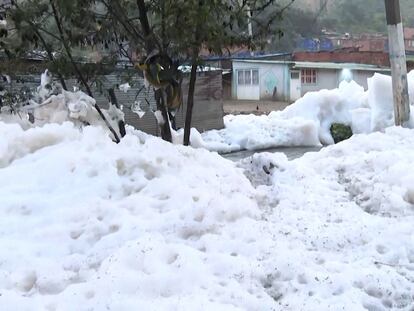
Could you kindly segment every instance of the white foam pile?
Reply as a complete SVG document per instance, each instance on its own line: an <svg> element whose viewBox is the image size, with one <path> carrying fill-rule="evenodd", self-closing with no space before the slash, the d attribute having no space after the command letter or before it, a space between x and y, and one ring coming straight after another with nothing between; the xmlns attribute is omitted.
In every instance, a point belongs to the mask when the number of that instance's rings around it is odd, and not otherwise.
<svg viewBox="0 0 414 311"><path fill-rule="evenodd" d="M235 116L231 115L225 117L225 128L221 130L213 130L201 134L201 140L197 138L195 146L221 152L227 152L245 149L252 150L283 146L312 146L333 144L334 142L329 129L333 123L340 123L351 126L354 134L367 133L375 131L381 131L394 124L394 118L391 77L379 74L375 74L372 78L368 79L369 90L364 93L364 89L355 82L342 82L337 89L308 93L304 96L281 112L273 112L266 116ZM411 104L414 105L414 70L408 76ZM413 124L414 118L411 118L411 127Z"/></svg>
<svg viewBox="0 0 414 311"><path fill-rule="evenodd" d="M16 113L7 106L1 108L0 121L11 123L17 123L26 129L51 123L56 123L60 124L64 122L69 121L80 127L86 124L106 127L105 123L95 108L96 100L81 91L72 92L63 90L61 86L52 81L52 75L46 70L41 76L40 86L36 90L34 98L30 100L29 104L19 105L15 107ZM124 120L124 114L121 110L110 104L108 109L100 109L108 122L120 137L118 123L120 120ZM29 114L33 115L33 123L29 122ZM123 89L127 89L127 85L123 85Z"/></svg>
<svg viewBox="0 0 414 311"><path fill-rule="evenodd" d="M174 146L140 132L127 135L120 144L114 144L103 129L96 127L87 127L81 132L70 123L48 125L23 131L18 125L0 123L0 162L1 197L0 220L0 302L1 310L133 310L138 307L143 310L193 310L197 309L232 310L242 309L246 306L270 305L272 300L264 291L259 282L244 278L252 269L249 258L257 254L253 229L257 230L260 214L253 189L240 170L226 160L206 151Z"/></svg>
<svg viewBox="0 0 414 311"><path fill-rule="evenodd" d="M357 136L346 142L290 162L281 154L257 155L236 165L208 151L175 146L139 132L129 132L120 144L114 144L100 127L87 127L80 131L70 123L46 125L24 131L17 125L0 123L0 181L0 295L1 310L186 310L362 310L409 310L414 304L414 169L414 131L392 128L383 133ZM257 188L253 187L242 172L242 167Z"/></svg>
<svg viewBox="0 0 414 311"><path fill-rule="evenodd" d="M119 144L113 143L104 127L88 126L81 130L73 123L61 122L24 129L18 124L0 122L0 282L0 309L5 311L74 310L242 310L312 311L317 310L412 310L414 301L414 130L388 127L392 122L389 103L388 77L376 76L371 81L370 91L365 93L353 83L343 85L337 90L308 95L286 110L266 117L228 117L234 133L215 132L216 139L209 142L219 148L258 148L262 143L269 147L273 138L286 143L305 144L308 139L316 144L329 139L326 131L329 121L346 122L361 132L384 131L355 136L347 141L290 162L283 154L259 154L235 164L207 151L169 144L159 139L131 129ZM194 140L201 146L206 143L205 137L192 133ZM244 123L251 132L252 139L239 132ZM410 74L410 92L414 90Z"/></svg>
<svg viewBox="0 0 414 311"><path fill-rule="evenodd" d="M411 225L414 220L414 166L414 131L400 128L389 128L386 132L355 136L349 141L323 149L320 153L307 154L302 158L289 163L283 155L259 154L242 162L242 166L248 168L250 178L257 184L269 184L258 188L266 194L270 210L266 217L273 228L275 244L264 261L268 271L266 287L271 295L281 303L275 310L411 310L414 305L414 230Z"/></svg>
<svg viewBox="0 0 414 311"><path fill-rule="evenodd" d="M225 152L237 151L245 149L250 150L264 149L279 146L315 146L320 145L318 137L318 129L314 122L303 118L281 119L277 114L271 114L268 116L240 115L236 116L230 115L224 117L225 125L225 129L221 130L214 130L202 133L200 138L194 146L197 147L203 147L212 151Z"/></svg>

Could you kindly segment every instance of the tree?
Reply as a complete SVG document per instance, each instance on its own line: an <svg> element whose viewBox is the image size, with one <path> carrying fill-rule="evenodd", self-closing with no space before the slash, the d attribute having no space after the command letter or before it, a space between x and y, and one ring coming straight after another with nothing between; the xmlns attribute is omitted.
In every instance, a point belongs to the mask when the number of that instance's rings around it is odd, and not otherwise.
<svg viewBox="0 0 414 311"><path fill-rule="evenodd" d="M274 31L280 33L280 29L276 30L275 23L280 20L283 12L293 1L289 2L281 7L280 2L268 0L258 1L222 1L190 0L179 3L181 11L176 24L183 31L173 33L169 37L175 38L176 44L182 53L186 53L190 59L191 69L189 89L187 103L187 109L184 134L184 145L189 145L190 141L190 135L192 111L194 103L195 84L197 75L197 66L201 63L200 54L201 49L206 49L211 53L218 55L224 54L227 48L235 46L245 46L251 49L262 48L266 45L270 33Z"/></svg>
<svg viewBox="0 0 414 311"><path fill-rule="evenodd" d="M18 43L16 48L7 50L10 54L26 52L33 46L40 47L53 66L53 71L65 85L64 80L68 75L67 70L76 75L84 90L92 96L90 85L92 80L88 74L92 77L103 68L103 58L89 67L79 62L78 52L101 41L110 43L117 48L116 57L123 55L142 72L154 89L158 109L161 115L159 123L163 139L171 141L170 119L174 124L173 112L182 103L181 88L182 74L178 69L180 64L190 62L191 68L185 127L184 144L189 145L192 112L197 74L197 67L201 64L200 53L203 49L215 54L222 54L232 46L241 46L254 49L264 46L276 21L280 20L283 12L294 0L209 0L75 0L30 0L20 1L12 0L13 7L9 12L15 26L15 35L21 40L13 40ZM138 54L138 58L131 57Z"/></svg>
<svg viewBox="0 0 414 311"><path fill-rule="evenodd" d="M191 66L190 81L187 102L187 109L185 127L184 144L189 145L192 110L193 108L197 68L201 64L200 53L203 49L215 54L224 54L228 48L235 46L243 46L253 49L264 46L268 37L268 33L275 21L279 20L284 10L293 0L289 1L287 5L277 5L278 1L274 0L224 0L220 1L194 0L154 0L150 1L138 0L101 0L116 23L115 31L122 30L128 38L128 42L137 50L144 60L140 68L144 70L144 74L156 88L157 105L163 116L163 138L170 140L167 108L174 109L170 104L174 102L170 94L178 94L179 81L178 62L184 63L189 60ZM252 36L248 31L249 25L255 30ZM266 11L266 17L262 17Z"/></svg>
<svg viewBox="0 0 414 311"><path fill-rule="evenodd" d="M386 26L384 0L366 0L362 1L358 0L338 0L333 2L331 10L321 16L321 22L323 27L341 32L356 33L373 32L386 33L387 31ZM411 0L402 0L400 1L403 20L406 26L414 27L414 7Z"/></svg>
<svg viewBox="0 0 414 311"><path fill-rule="evenodd" d="M109 54L101 57L98 61L92 62L88 59L82 58L81 49L94 46L106 37L106 31L99 22L100 18L96 6L96 2L92 0L85 1L81 0L68 1L58 0L31 0L21 1L11 0L11 6L5 10L10 24L8 33L0 41L1 45L10 59L25 58L31 54L48 62L50 70L58 77L63 89L67 90L65 79L75 76L88 95L94 97L90 85L96 81L98 77L111 70L115 64L117 55ZM121 141L117 133L108 121L98 105L94 107L113 135L116 142ZM125 133L124 125L120 123L120 132Z"/></svg>

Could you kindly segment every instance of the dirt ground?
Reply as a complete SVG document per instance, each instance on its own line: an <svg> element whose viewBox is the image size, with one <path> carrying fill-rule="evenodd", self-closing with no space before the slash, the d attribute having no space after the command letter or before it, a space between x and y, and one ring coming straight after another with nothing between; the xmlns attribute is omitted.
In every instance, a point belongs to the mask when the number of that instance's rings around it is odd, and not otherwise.
<svg viewBox="0 0 414 311"><path fill-rule="evenodd" d="M285 108L290 104L286 102L264 101L250 101L228 100L223 101L224 114L267 114L273 111L283 110Z"/></svg>

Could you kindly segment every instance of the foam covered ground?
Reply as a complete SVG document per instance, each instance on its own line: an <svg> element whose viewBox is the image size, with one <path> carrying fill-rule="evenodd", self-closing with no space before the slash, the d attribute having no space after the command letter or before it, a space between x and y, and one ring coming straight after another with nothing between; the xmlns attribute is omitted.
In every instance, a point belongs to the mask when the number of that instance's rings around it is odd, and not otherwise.
<svg viewBox="0 0 414 311"><path fill-rule="evenodd" d="M254 150L285 146L313 146L334 144L334 140L331 135L330 128L333 123L341 123L350 126L354 134L367 133L381 131L394 124L394 114L391 77L379 74L375 74L372 78L368 79L368 90L364 92L364 88L353 81L349 82L344 81L335 89L308 93L282 111L273 112L268 115L257 116L251 115L226 116L224 120L225 128L221 130L212 130L201 134L195 133L194 146L224 153L243 149ZM411 102L411 121L410 126L414 128L414 71L408 74L408 79Z"/></svg>
<svg viewBox="0 0 414 311"><path fill-rule="evenodd" d="M257 252L248 243L253 237L244 228L255 228L260 214L251 185L241 172L228 162L209 152L176 147L143 133L130 134L118 145L114 144L101 128L87 127L81 132L69 123L48 125L23 131L19 126L0 123L0 133L3 138L0 144L1 170L0 251L0 303L2 310L132 310L139 306L144 310L198 309L213 310L239 310L248 305L270 305L272 301L256 283L237 279L235 275L242 275L250 270L250 257Z"/></svg>
<svg viewBox="0 0 414 311"><path fill-rule="evenodd" d="M117 146L101 128L87 127L81 132L69 123L48 125L23 131L18 125L0 123L0 181L0 304L2 310L206 310L410 310L414 304L414 169L414 131L392 128L383 133L356 136L346 142L290 162L282 154L260 154L235 164L207 151L175 146L139 132L130 132Z"/></svg>
<svg viewBox="0 0 414 311"><path fill-rule="evenodd" d="M309 153L300 159L290 162L282 154L257 154L251 158L242 161L240 165L246 169L251 180L266 195L270 209L266 218L274 229L275 248L265 262L268 270L266 286L270 295L279 299L280 305L279 310L412 310L414 303L414 232L412 226L414 215L413 189L414 185L414 131L398 128L390 128L384 133L375 133L368 135L357 135L350 140L316 153Z"/></svg>

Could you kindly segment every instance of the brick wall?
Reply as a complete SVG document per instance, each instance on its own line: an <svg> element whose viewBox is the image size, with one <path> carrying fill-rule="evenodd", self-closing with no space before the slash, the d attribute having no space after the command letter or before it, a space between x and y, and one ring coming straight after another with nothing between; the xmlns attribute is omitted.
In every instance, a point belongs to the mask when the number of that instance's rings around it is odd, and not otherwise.
<svg viewBox="0 0 414 311"><path fill-rule="evenodd" d="M293 61L320 62L348 63L368 64L386 67L390 66L388 53L382 52L366 52L342 50L335 50L337 51L305 52L295 52L293 55Z"/></svg>

